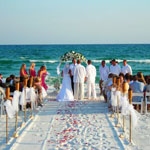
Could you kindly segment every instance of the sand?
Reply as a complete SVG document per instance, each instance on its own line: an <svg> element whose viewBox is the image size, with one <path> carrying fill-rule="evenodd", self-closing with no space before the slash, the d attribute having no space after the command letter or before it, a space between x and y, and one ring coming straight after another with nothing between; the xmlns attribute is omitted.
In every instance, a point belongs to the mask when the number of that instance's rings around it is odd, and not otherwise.
<svg viewBox="0 0 150 150"><path fill-rule="evenodd" d="M23 150L29 149L44 150L53 150L57 149L64 150L104 150L108 149L113 150L119 149L120 150L124 149L139 150L148 150L150 146L150 114L141 115L137 125L135 129L133 129L132 144L129 141L128 126L130 118L126 117L126 130L124 139L119 138L119 135L122 134L122 128L115 128L116 118L110 118L110 114L111 114L108 110L107 104L103 101L103 98L98 96L98 101L88 101L88 100L69 102L56 102L55 100L57 92L55 92L53 88L50 88L48 96L43 107L36 112L33 120L29 120L24 128L21 128L18 130L19 136L17 139L9 138L9 144L5 145L5 115L0 121L1 128L0 141L0 149ZM12 119L9 124L9 135L11 136L13 132L14 119ZM120 123L122 123L122 117L121 115ZM97 86L97 92L99 92L98 85ZM22 120L20 116L20 124ZM29 111L27 116L30 116Z"/></svg>

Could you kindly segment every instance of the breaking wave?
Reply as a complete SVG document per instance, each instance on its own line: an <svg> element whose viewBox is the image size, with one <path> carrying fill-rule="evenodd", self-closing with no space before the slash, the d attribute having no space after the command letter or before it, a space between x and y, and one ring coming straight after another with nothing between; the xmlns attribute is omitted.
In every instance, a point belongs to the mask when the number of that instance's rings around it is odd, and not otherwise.
<svg viewBox="0 0 150 150"><path fill-rule="evenodd" d="M28 61L33 62L46 63L56 63L60 61L57 60L30 60Z"/></svg>
<svg viewBox="0 0 150 150"><path fill-rule="evenodd" d="M61 61L57 60L29 60L29 62L32 62L39 63L37 62L42 63L58 63ZM150 63L150 59L147 59L143 60L127 60L127 62L140 63ZM97 63L101 63L102 60L92 60L92 62ZM124 61L120 59L116 59L116 61L121 62L122 62ZM106 63L110 63L111 60L106 60L105 59ZM70 62L72 61L67 61Z"/></svg>
<svg viewBox="0 0 150 150"><path fill-rule="evenodd" d="M150 63L150 59L147 59L143 60L127 60L127 62L140 63ZM91 60L95 63L99 63L103 60ZM121 62L124 60L116 59L116 61ZM106 63L108 63L112 60L106 60L105 59Z"/></svg>

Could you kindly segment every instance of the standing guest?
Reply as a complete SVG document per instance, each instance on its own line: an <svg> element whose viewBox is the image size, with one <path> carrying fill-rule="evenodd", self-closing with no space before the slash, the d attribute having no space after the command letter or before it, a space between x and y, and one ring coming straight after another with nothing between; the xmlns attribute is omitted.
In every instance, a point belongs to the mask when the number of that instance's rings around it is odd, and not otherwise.
<svg viewBox="0 0 150 150"><path fill-rule="evenodd" d="M95 66L92 65L92 61L90 60L88 60L88 66L86 68L86 75L87 79L88 93L88 99L92 98L91 97L91 92L93 94L93 98L96 99L96 95L95 84L96 73L96 69Z"/></svg>
<svg viewBox="0 0 150 150"><path fill-rule="evenodd" d="M20 82L23 82L24 80L24 78L28 77L28 75L26 69L26 64L22 64L21 68L20 69Z"/></svg>
<svg viewBox="0 0 150 150"><path fill-rule="evenodd" d="M127 64L127 60L123 60L123 66L121 71L124 75L128 73L131 75L132 75L132 70L131 66Z"/></svg>
<svg viewBox="0 0 150 150"><path fill-rule="evenodd" d="M118 64L116 64L116 60L114 58L112 61L112 65L110 67L110 73L114 74L118 76L120 74L121 70L120 65Z"/></svg>
<svg viewBox="0 0 150 150"><path fill-rule="evenodd" d="M39 72L38 70L38 75L41 79L41 82L42 88L43 86L46 91L48 89L48 87L45 82L45 78L48 74L47 71L46 66L41 66Z"/></svg>
<svg viewBox="0 0 150 150"><path fill-rule="evenodd" d="M77 59L73 58L72 63L70 66L70 71L69 69L71 78L71 84L73 93L74 95L74 84L73 80L74 70L77 64L76 65L76 60Z"/></svg>
<svg viewBox="0 0 150 150"><path fill-rule="evenodd" d="M73 74L74 78L73 76L74 86L74 97L77 101L80 96L80 100L83 100L84 98L84 82L86 79L86 71L84 66L82 64L81 66L81 61L79 60L78 59L77 64L74 70L74 76Z"/></svg>
<svg viewBox="0 0 150 150"><path fill-rule="evenodd" d="M106 80L108 79L109 70L108 65L107 67L104 59L101 63L100 68L99 66L100 80L99 84L100 88L100 94L102 94L102 83Z"/></svg>
<svg viewBox="0 0 150 150"><path fill-rule="evenodd" d="M35 63L31 63L30 67L29 72L30 77L35 77L36 75L35 67Z"/></svg>

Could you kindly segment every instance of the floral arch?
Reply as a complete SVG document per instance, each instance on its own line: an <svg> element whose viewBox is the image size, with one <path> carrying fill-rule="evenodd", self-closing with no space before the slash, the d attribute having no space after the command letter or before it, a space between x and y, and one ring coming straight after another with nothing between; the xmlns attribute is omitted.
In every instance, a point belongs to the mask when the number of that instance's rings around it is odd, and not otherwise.
<svg viewBox="0 0 150 150"><path fill-rule="evenodd" d="M70 52L66 52L65 54L60 57L60 62L58 66L57 67L57 72L58 76L60 73L59 69L62 62L64 62L71 61L74 57L76 59L80 59L82 62L87 63L87 61L85 57L85 56L80 53L73 51L68 51Z"/></svg>

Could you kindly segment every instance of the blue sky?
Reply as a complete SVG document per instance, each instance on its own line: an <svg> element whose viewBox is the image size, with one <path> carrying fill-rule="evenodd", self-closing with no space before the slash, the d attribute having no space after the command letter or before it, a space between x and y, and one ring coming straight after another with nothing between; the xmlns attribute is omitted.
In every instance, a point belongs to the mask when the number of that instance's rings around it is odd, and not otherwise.
<svg viewBox="0 0 150 150"><path fill-rule="evenodd" d="M0 0L0 44L93 44L134 43L150 43L150 0L87 0Z"/></svg>

